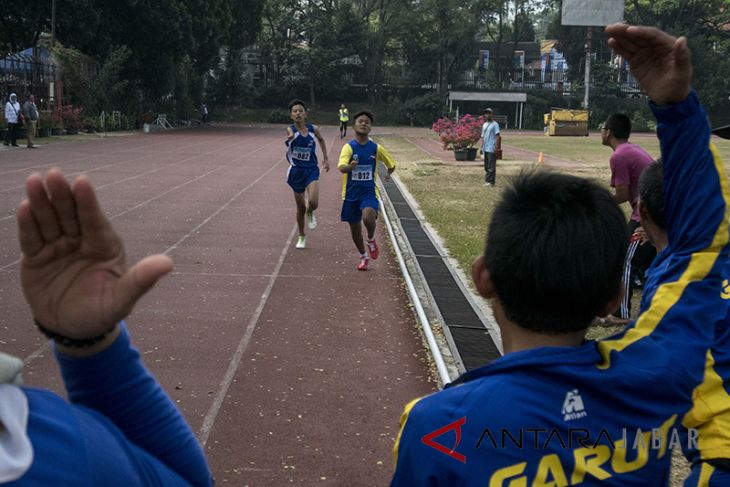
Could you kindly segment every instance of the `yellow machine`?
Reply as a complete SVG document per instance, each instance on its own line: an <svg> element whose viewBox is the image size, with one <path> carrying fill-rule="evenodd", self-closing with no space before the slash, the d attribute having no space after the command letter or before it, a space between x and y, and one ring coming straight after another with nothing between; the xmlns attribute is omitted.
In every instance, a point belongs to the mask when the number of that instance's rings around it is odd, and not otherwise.
<svg viewBox="0 0 730 487"><path fill-rule="evenodd" d="M553 108L550 113L544 114L545 134L552 136L588 136L588 131L589 114L587 110L576 110Z"/></svg>

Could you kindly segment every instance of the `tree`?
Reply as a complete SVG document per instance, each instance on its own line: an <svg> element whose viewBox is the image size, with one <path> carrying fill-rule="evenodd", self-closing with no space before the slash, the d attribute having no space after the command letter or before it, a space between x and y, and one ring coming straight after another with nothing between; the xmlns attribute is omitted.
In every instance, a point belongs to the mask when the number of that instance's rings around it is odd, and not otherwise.
<svg viewBox="0 0 730 487"><path fill-rule="evenodd" d="M730 77L730 6L730 0L705 0L683 1L655 0L633 0L627 3L626 18L633 23L656 26L676 36L686 36L693 55L694 79L695 86L705 105L711 108L726 100L730 91L728 81Z"/></svg>

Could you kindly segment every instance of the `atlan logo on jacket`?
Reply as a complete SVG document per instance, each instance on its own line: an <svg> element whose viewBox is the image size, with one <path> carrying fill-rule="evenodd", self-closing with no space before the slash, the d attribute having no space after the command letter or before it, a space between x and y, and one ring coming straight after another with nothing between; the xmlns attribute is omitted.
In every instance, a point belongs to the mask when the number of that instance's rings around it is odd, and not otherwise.
<svg viewBox="0 0 730 487"><path fill-rule="evenodd" d="M567 393L563 404L562 411L564 421L570 421L588 416L587 415L582 399L577 389L573 389Z"/></svg>

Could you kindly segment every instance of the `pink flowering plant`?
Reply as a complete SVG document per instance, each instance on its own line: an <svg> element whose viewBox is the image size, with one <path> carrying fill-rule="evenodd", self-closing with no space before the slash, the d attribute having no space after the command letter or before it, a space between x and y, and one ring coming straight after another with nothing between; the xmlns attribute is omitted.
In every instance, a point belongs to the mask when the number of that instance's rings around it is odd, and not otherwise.
<svg viewBox="0 0 730 487"><path fill-rule="evenodd" d="M63 121L63 124L66 129L80 129L82 124L82 115L83 109L69 105L65 105L60 108L60 116Z"/></svg>
<svg viewBox="0 0 730 487"><path fill-rule="evenodd" d="M474 117L468 113L455 122L447 117L438 119L432 126L432 130L436 132L443 145L444 150L460 150L475 147L481 136L481 131L484 121L484 116Z"/></svg>

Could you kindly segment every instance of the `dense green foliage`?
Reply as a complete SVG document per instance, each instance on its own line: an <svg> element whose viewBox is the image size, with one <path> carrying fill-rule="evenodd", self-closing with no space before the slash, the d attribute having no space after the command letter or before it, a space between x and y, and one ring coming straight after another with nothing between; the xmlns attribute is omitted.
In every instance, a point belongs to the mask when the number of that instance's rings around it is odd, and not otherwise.
<svg viewBox="0 0 730 487"><path fill-rule="evenodd" d="M272 110L294 97L306 99L313 110L342 101L381 108L387 123L427 125L444 112L447 90L462 87L465 72L477 73L482 91L505 91L510 87L511 55L517 43L557 38L571 68L573 99L538 90L531 91L524 115L526 127L542 128L542 115L551 106L577 107L582 99L586 27L560 26L560 0L72 0L57 0L57 56L65 66L65 102L83 106L87 113L116 110L131 114L157 110L185 118L195 117L201 102L208 102L213 112L242 113L243 108ZM627 21L658 26L676 35L687 35L695 58L695 86L712 113L729 112L730 73L730 0L633 0L625 3ZM652 119L637 96L621 91L617 65L599 28L594 28L591 98L592 124L613 107L625 107L639 122ZM0 53L10 53L39 43L51 30L51 0L4 0L0 18ZM479 42L495 45L488 71L475 70ZM283 118L276 111L268 119Z"/></svg>

